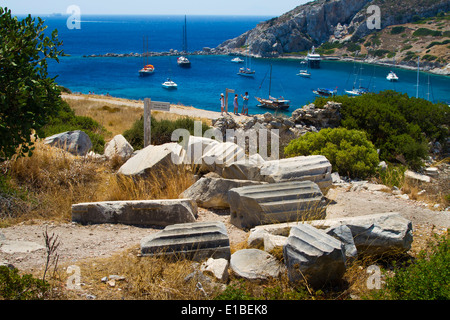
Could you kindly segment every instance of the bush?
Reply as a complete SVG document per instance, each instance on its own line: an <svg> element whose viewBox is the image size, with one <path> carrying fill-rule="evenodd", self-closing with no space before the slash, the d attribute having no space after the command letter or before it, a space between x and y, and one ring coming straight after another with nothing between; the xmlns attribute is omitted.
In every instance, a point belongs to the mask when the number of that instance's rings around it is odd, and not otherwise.
<svg viewBox="0 0 450 320"><path fill-rule="evenodd" d="M28 274L20 276L17 268L11 268L4 266L0 266L0 298L7 300L32 300L43 299L45 294L49 289L48 283L43 280L33 278L33 276Z"/></svg>
<svg viewBox="0 0 450 320"><path fill-rule="evenodd" d="M85 132L91 139L93 146L93 151L102 154L104 150L105 141L104 136L106 133L106 129L97 122L91 118L83 116L76 116L74 112L65 101L63 101L57 115L51 118L45 126L37 131L38 136L42 138L48 137L55 134L68 131L81 130Z"/></svg>
<svg viewBox="0 0 450 320"><path fill-rule="evenodd" d="M337 96L330 98L319 98L314 101L315 105L319 107L324 105L327 101L331 100L342 103L341 111L341 126L348 129L362 130L366 132L369 140L379 149L380 159L390 162L400 162L414 169L421 167L422 162L428 155L427 143L431 141L437 141L444 143L447 137L450 124L450 115L447 105L442 103L434 104L424 99L410 98L405 94L388 90L377 94L371 93L357 97Z"/></svg>
<svg viewBox="0 0 450 320"><path fill-rule="evenodd" d="M442 32L440 31L431 30L426 28L420 28L415 31L414 30L413 36L442 36Z"/></svg>
<svg viewBox="0 0 450 320"><path fill-rule="evenodd" d="M151 118L151 141L152 145L159 145L172 142L171 137L174 130L182 128L187 129L192 136L194 132L195 120L187 117L180 118L174 121L168 120L161 120L159 121L152 117ZM136 151L144 147L144 121L142 117L135 122L131 128L123 133L123 135ZM202 134L210 128L206 124L202 123Z"/></svg>
<svg viewBox="0 0 450 320"><path fill-rule="evenodd" d="M405 31L405 27L403 26L396 26L392 28L390 32L391 34L396 35L394 34L399 34Z"/></svg>
<svg viewBox="0 0 450 320"><path fill-rule="evenodd" d="M450 270L448 267L450 264L450 239L447 232L447 235L436 237L437 242L431 246L431 251L428 255L423 249L419 254L418 258L406 267L397 267L394 276L386 278L386 286L380 292L373 294L374 298L383 298L399 300L450 300Z"/></svg>
<svg viewBox="0 0 450 320"><path fill-rule="evenodd" d="M376 150L372 143L368 140L365 132L356 130L350 130L343 128L329 129L323 129L317 133L310 132L299 138L291 141L285 149L285 154L290 157L304 155L323 155L329 160L333 167L333 170L353 178L365 178L375 173L377 167L379 163L379 158Z"/></svg>

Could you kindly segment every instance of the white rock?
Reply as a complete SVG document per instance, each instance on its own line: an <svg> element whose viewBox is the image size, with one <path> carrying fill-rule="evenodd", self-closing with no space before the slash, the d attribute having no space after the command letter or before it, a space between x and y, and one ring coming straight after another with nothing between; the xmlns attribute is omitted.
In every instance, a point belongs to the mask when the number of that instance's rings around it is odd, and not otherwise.
<svg viewBox="0 0 450 320"><path fill-rule="evenodd" d="M120 158L124 160L132 156L134 149L123 136L123 135L118 134L120 135L117 135L110 141L105 145L104 155L109 159L114 158L112 157L117 156Z"/></svg>

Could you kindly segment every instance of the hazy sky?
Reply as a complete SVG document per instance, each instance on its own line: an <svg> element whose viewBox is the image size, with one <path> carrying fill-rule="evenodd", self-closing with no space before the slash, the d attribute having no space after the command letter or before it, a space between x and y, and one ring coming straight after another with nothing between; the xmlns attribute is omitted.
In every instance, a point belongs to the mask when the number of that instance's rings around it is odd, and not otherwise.
<svg viewBox="0 0 450 320"><path fill-rule="evenodd" d="M66 13L67 9L70 5L77 5L80 9L82 14L159 14L214 15L253 15L278 16L300 5L310 1L311 0L211 0L123 0L121 1L107 0L7 0L2 0L0 6L10 8L13 14L37 14Z"/></svg>

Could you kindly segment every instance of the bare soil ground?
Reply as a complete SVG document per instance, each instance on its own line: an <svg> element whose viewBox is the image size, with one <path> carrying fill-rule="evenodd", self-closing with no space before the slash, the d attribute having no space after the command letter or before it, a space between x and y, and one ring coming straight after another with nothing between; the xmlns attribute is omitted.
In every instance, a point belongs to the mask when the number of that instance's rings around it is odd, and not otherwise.
<svg viewBox="0 0 450 320"><path fill-rule="evenodd" d="M162 228L142 228L131 226L106 224L85 226L74 223L54 223L46 221L28 221L11 227L0 229L0 262L8 262L23 271L34 272L44 267L46 256L44 234L46 230L48 234L57 236L60 243L58 250L60 265L73 265L84 259L108 257L116 253L139 245L141 239L151 233L158 232ZM327 218L346 217L389 212L399 212L406 218L412 221L414 233L413 250L419 250L433 233L444 234L450 226L450 212L431 210L422 203L397 197L391 193L367 190L353 190L346 187L337 187L330 190L327 196L335 202L327 208ZM247 239L248 233L230 224L228 210L222 210L212 211L199 208L198 215L198 221L222 221L226 225L231 245L235 247L241 245ZM10 246L19 242L25 245L29 242L40 245L41 249L32 248L27 252L27 246L18 251L10 252Z"/></svg>

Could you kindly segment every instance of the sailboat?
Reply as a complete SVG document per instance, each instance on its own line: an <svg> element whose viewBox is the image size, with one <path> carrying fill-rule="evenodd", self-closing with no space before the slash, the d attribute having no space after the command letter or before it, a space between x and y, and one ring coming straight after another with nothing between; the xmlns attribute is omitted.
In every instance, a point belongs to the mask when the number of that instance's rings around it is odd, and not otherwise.
<svg viewBox="0 0 450 320"><path fill-rule="evenodd" d="M323 88L319 88L313 91L314 94L320 97L329 97L333 96L337 94L337 86L335 89Z"/></svg>
<svg viewBox="0 0 450 320"><path fill-rule="evenodd" d="M302 61L301 64L306 64L306 69L304 69L300 70L298 74L296 75L308 78L311 76L311 73L309 73L306 59L305 61Z"/></svg>
<svg viewBox="0 0 450 320"><path fill-rule="evenodd" d="M272 70L272 66L271 64L270 70L269 93L268 98L262 98L256 97L256 100L261 104L257 107L268 108L274 110L284 110L289 108L290 106L290 101L285 99L281 96L280 99L272 97L271 94L271 86Z"/></svg>
<svg viewBox="0 0 450 320"><path fill-rule="evenodd" d="M145 53L143 53L144 61L145 61L144 64L143 68L139 70L139 75L141 76L145 76L153 74L155 70L154 66L150 64L148 64L148 36L147 38L147 49ZM144 49L145 51L145 38L144 36L143 42Z"/></svg>
<svg viewBox="0 0 450 320"><path fill-rule="evenodd" d="M238 75L249 77L253 77L255 73L255 71L251 69L251 57L249 57L248 51L247 54L245 62L246 63L245 67L241 67L238 72ZM249 62L250 60L250 64Z"/></svg>
<svg viewBox="0 0 450 320"><path fill-rule="evenodd" d="M187 38L186 15L185 17L185 22L183 28L183 56L180 56L177 60L178 65L182 67L191 67L191 63L188 58L184 56L185 55L187 54Z"/></svg>
<svg viewBox="0 0 450 320"><path fill-rule="evenodd" d="M355 74L355 79L354 81L352 90L345 90L346 93L352 96L360 96L360 95L368 93L369 91L368 89L361 86L361 85L362 65L362 63L359 70L359 71L360 72ZM358 77L359 74L360 83L359 88L356 88L356 84Z"/></svg>

